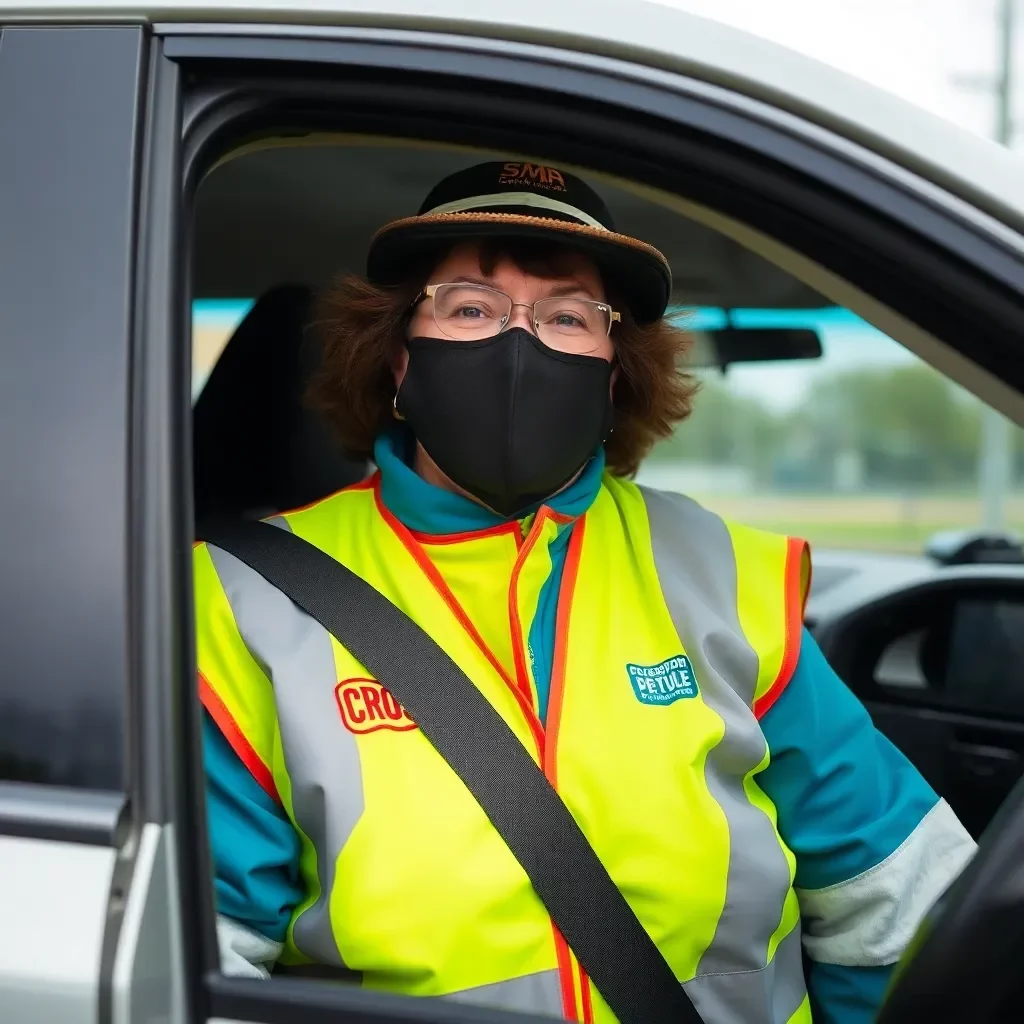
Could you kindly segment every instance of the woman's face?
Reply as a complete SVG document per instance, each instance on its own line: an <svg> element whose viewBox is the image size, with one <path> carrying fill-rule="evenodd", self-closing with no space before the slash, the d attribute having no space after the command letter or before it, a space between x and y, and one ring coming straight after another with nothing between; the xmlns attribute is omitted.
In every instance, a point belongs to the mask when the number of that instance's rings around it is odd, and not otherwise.
<svg viewBox="0 0 1024 1024"><path fill-rule="evenodd" d="M554 295L579 297L604 302L606 298L599 271L594 263L582 254L573 254L568 260L564 273L556 278L540 277L523 271L506 258L500 259L489 276L481 268L479 247L471 242L455 248L430 274L427 284L463 282L485 285L503 292L510 296L514 304L506 329L519 326L535 334L530 306L537 301ZM446 338L434 320L432 300L427 297L416 306L407 330L407 337ZM615 354L611 337L604 337L588 354L610 362ZM403 347L394 367L396 386L402 385L408 363L408 351Z"/></svg>

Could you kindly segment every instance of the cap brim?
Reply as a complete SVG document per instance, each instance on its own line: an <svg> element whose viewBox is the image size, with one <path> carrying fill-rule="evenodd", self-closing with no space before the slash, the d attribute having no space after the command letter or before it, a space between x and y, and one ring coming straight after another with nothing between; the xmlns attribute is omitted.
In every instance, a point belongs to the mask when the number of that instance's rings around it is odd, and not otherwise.
<svg viewBox="0 0 1024 1024"><path fill-rule="evenodd" d="M432 253L459 240L494 236L549 239L569 244L593 257L609 284L621 294L634 320L641 324L651 323L663 315L669 303L672 283L671 272L667 260L654 246L629 236L567 220L510 213L467 212L415 216L394 221L382 227L371 240L367 261L367 277L381 286L400 283L409 271Z"/></svg>

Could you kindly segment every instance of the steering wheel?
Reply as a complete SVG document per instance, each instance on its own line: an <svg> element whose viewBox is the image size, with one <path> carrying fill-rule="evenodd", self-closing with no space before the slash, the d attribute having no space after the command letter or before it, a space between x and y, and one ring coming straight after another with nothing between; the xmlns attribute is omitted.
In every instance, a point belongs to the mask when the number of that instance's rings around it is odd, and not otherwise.
<svg viewBox="0 0 1024 1024"><path fill-rule="evenodd" d="M937 1024L1005 1024L1024 1019L1024 778L1020 779L981 838L977 854L925 918L896 969L893 983L875 1024L910 1024L917 1021Z"/></svg>

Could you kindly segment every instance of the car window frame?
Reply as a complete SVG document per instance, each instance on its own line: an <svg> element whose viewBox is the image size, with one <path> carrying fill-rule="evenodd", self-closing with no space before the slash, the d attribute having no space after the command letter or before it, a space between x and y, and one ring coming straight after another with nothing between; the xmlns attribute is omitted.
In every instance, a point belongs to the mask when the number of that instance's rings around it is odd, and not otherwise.
<svg viewBox="0 0 1024 1024"><path fill-rule="evenodd" d="M271 97L287 106L313 94L335 104L342 97L369 102L385 74L403 86L426 79L439 87L429 98L448 114L478 99L455 85L472 77L507 98L507 106L534 109L544 99L550 116L531 139L520 131L516 148L595 167L661 189L682 191L717 161L727 161L731 172L789 197L813 199L812 207L854 224L862 216L906 262L920 252L977 303L993 296L989 318L1024 329L1024 297L1018 289L1008 301L1005 287L1022 266L1021 253L1005 232L987 231L983 221L964 216L963 203L943 204L934 187L910 188L907 173L885 175L875 159L859 164L821 141L822 131L795 134L791 114L784 124L772 124L771 109L724 101L732 94L667 73L548 49L420 33L270 26L155 25L164 63L176 64L182 77L180 153L175 157L184 185L182 219L204 170L239 141L261 129ZM214 1017L274 1023L280 1021L515 1021L524 1017L283 978L271 984L222 976L218 971L211 909L182 920L200 951L196 966L207 1012ZM190 828L177 830L177 858L194 880L193 894L210 893L198 734L198 702L193 694L172 707L179 746L165 755L162 767L184 794L179 813ZM182 643L193 653L189 570L166 549L186 550L193 528L190 511L164 493L164 526L151 535L164 549L165 595L182 603L166 621L162 640L156 626L150 641L170 650ZM170 298L176 320L161 320L148 340L151 358L189 380L179 361L189 305L185 242L178 261L166 253L167 267L178 266L180 288L150 279L148 307ZM170 392L165 384L148 429L152 454L174 451L173 466L187 470L187 382ZM771 224L771 209L740 209L704 176L700 200L788 238L786 225ZM642 171L628 144L600 149L596 140L609 137L605 122L618 120L624 131L630 122L647 158L660 140L660 161ZM584 111L592 148L561 146L554 137L555 114ZM822 261L829 259L811 225L802 222L799 249ZM439 140L453 133L436 124L408 124L404 136ZM595 98L611 108L614 119L593 108ZM884 300L899 309L898 297L889 288ZM366 120L386 123L379 107ZM147 487L174 487L166 476ZM987 370L1001 372L1002 361L993 358ZM397 106L394 93L376 101ZM181 437L160 439L161 428ZM401 124L395 113L386 124ZM1016 383L1024 390L1024 370Z"/></svg>

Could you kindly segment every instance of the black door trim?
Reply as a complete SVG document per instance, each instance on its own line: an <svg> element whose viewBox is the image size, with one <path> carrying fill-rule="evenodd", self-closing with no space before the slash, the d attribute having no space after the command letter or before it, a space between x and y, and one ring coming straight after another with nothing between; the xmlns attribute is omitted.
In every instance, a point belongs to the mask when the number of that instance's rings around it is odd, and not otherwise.
<svg viewBox="0 0 1024 1024"><path fill-rule="evenodd" d="M163 47L169 59L227 59L235 61L286 62L388 69L410 73L452 74L519 87L529 85L681 122L689 128L703 130L817 176L870 201L887 214L905 216L901 199L915 202L915 223L920 233L947 241L950 227L924 215L927 207L941 213L940 221L954 216L975 235L980 225L969 223L950 192L942 204L932 183L923 188L909 185L914 173L893 164L883 171L884 158L768 104L680 74L601 56L501 40L408 31L261 25L234 26L162 25L155 30L169 33ZM1019 267L1024 264L1024 237L1017 248L1005 246ZM1007 268L994 262L986 269L998 277ZM966 235L958 239L959 245L973 248ZM1008 279L1016 287L1020 271ZM690 100L692 105L679 107L679 100ZM974 254L984 261L983 249Z"/></svg>
<svg viewBox="0 0 1024 1024"><path fill-rule="evenodd" d="M255 1024L338 1024L341 1020L353 1024L539 1024L550 1019L465 1004L451 1000L393 995L343 983L281 977L269 984L264 981L226 977L212 972L207 978L211 1016L223 1019L251 1022Z"/></svg>
<svg viewBox="0 0 1024 1024"><path fill-rule="evenodd" d="M918 160L910 150L902 153L903 161L882 155L892 144L880 136L877 149L866 143L864 126L852 128L850 135L840 137L828 125L828 117L808 120L789 96L779 96L779 107L747 94L741 81L734 87L719 74L700 79L667 65L665 55L652 51L653 65L608 56L593 50L562 49L554 45L483 35L446 33L441 31L329 25L256 23L156 23L154 33L168 37L258 39L343 42L457 52L463 61L475 57L591 71L607 79L640 83L691 96L745 115L809 141L825 141L826 148L842 148L853 161L868 165L886 163L885 176L905 174L935 182L944 202L958 195L968 217L983 217L987 227L997 229L1012 223L1009 233L1024 233L1024 215L1018 209L1004 205L989 192L980 192L962 178L948 176L941 167ZM423 70L436 70L436 64L423 63Z"/></svg>
<svg viewBox="0 0 1024 1024"><path fill-rule="evenodd" d="M133 615L130 655L135 687L131 757L139 821L172 825L174 887L169 912L181 925L168 927L172 947L163 951L168 961L180 965L183 1020L201 1022L209 1016L204 978L219 962L202 771L200 710L195 690L191 581L192 528L190 418L190 336L187 225L182 211L181 164L181 68L161 55L158 41L151 49L145 91L145 128L141 142L138 253L135 280L134 339L129 407L131 430L129 461L132 512L127 543Z"/></svg>

